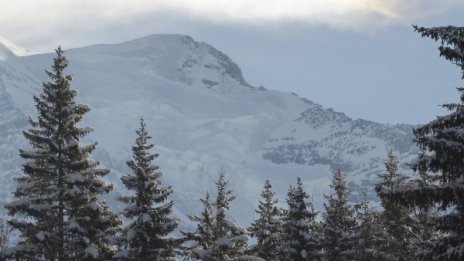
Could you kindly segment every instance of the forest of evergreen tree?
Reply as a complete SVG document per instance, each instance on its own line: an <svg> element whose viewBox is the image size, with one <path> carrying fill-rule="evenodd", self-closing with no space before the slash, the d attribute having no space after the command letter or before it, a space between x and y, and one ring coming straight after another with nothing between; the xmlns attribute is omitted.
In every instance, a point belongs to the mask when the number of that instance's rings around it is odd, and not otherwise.
<svg viewBox="0 0 464 261"><path fill-rule="evenodd" d="M119 202L123 207L122 213L115 213L102 198L114 187L103 178L110 173L109 169L98 168L99 162L90 158L98 143L82 144L82 139L94 130L77 126L91 109L74 101L77 93L71 86L72 77L64 72L69 63L59 46L51 69L46 71L51 81L43 83L41 95L34 97L38 118L29 118L30 128L22 132L31 146L18 152L24 163L22 175L15 178L17 184L12 201L5 205L7 215L0 216L0 260L45 260L56 261L139 260L143 261L194 260L213 261L240 260L244 261L373 260L464 260L464 87L459 87L460 103L443 104L450 113L412 130L420 152L411 167L417 175L409 176L400 173L399 163L392 150L387 155L384 171L378 175L374 190L379 199L380 207L376 207L368 200L369 188L366 187L361 202L350 202L350 192L342 169L334 171L329 194L325 196L324 210L320 212L315 211L311 194L305 191L301 178L289 187L284 203L280 204L273 189L271 180L265 180L256 210L256 219L247 227L240 226L231 218L230 207L235 196L228 183L225 169L218 170L215 193L208 193L201 199L202 211L188 216L195 227L188 231L178 230L180 220L173 215L172 187L162 183L163 173L154 161L160 156L154 152L145 121L141 117L132 151L132 159L126 162L130 172L120 178L128 194L120 196ZM414 26L415 31L440 43L439 51L441 56L458 66L464 80L464 27L451 26L428 28Z"/></svg>

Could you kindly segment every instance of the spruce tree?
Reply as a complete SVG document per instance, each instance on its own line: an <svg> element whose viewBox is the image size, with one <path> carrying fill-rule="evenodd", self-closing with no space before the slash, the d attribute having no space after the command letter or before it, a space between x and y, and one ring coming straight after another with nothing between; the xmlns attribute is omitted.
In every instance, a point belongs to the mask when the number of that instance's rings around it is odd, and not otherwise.
<svg viewBox="0 0 464 261"><path fill-rule="evenodd" d="M61 48L57 48L52 69L45 71L52 81L43 83L43 92L38 96L34 96L38 115L37 119L29 119L31 128L23 132L25 137L29 141L31 149L20 149L20 155L25 161L23 168L24 175L16 178L18 185L14 194L16 200L6 205L10 215L26 217L21 219L13 219L9 222L12 227L20 232L20 241L12 251L14 257L21 260L101 260L109 258L114 250L110 238L120 223L117 218L100 198L112 189L112 185L106 183L99 178L109 174L109 169L97 169L99 162L88 158L96 146L96 142L85 146L80 144L81 139L93 130L88 127L78 127L77 125L91 108L75 102L76 91L70 87L72 76L63 74L68 62Z"/></svg>
<svg viewBox="0 0 464 261"><path fill-rule="evenodd" d="M429 204L424 204L413 208L413 213L411 217L413 221L412 226L412 232L414 236L411 247L415 258L419 260L424 259L427 255L431 253L429 244L432 240L436 240L438 238L439 234L433 221L438 216L439 212L437 208L435 203L429 201ZM416 180L418 187L425 188L432 185L436 180L437 176L427 174L426 169L420 168L418 170L420 178ZM418 157L422 157L425 155L421 155Z"/></svg>
<svg viewBox="0 0 464 261"><path fill-rule="evenodd" d="M303 186L300 178L297 178L297 187L290 186L287 196L287 200L288 208L285 212L283 220L284 234L284 239L286 242L286 259L282 260L298 261L317 260L320 258L320 240L318 236L318 226L315 220L317 214L314 210L308 194L303 190Z"/></svg>
<svg viewBox="0 0 464 261"><path fill-rule="evenodd" d="M464 194L464 135L464 87L456 89L461 93L459 103L444 104L443 107L449 110L450 114L438 118L413 130L416 142L422 152L412 166L415 171L422 170L434 177L432 183L421 185L420 180L412 181L398 189L381 191L385 196L397 201L408 207L417 207L421 208L437 204L439 211L438 216L429 221L440 232L440 236L429 241L419 254L426 260L464 260L464 254ZM439 48L440 55L458 66L464 80L464 27L456 27L452 26L428 28L414 26L415 30L424 37L429 37L436 41L442 42Z"/></svg>
<svg viewBox="0 0 464 261"><path fill-rule="evenodd" d="M357 213L358 225L355 229L355 249L356 251L354 259L359 261L382 260L391 260L390 254L386 252L387 248L387 233L385 229L382 217L380 212L373 209L370 206L368 198L367 187L363 192L363 200L357 207Z"/></svg>
<svg viewBox="0 0 464 261"><path fill-rule="evenodd" d="M196 230L192 232L187 232L181 231L182 235L183 233L184 240L190 243L184 247L184 256L186 260L195 260L214 261L213 256L213 252L215 245L215 237L213 228L214 226L214 217L213 204L211 201L210 195L208 192L205 197L206 198L200 199L203 205L203 210L199 216L194 215L188 217L191 221L197 224Z"/></svg>
<svg viewBox="0 0 464 261"><path fill-rule="evenodd" d="M235 195L233 195L233 191L228 189L228 182L225 177L225 171L221 168L218 179L215 183L217 190L216 200L214 204L215 210L215 225L213 229L215 236L215 242L216 250L213 256L218 260L240 260L245 254L246 246L248 238L247 235L247 231L229 219L227 215L230 207L230 203L235 199Z"/></svg>
<svg viewBox="0 0 464 261"><path fill-rule="evenodd" d="M382 221L387 233L386 243L389 254L399 260L410 260L412 256L410 243L414 238L412 231L413 222L410 216L412 212L412 209L401 204L382 195L380 191L397 189L405 183L409 178L405 175L399 173L399 163L392 151L388 151L388 159L385 165L387 171L379 175L380 180L376 185L377 194L381 200L381 204L383 208L382 215Z"/></svg>
<svg viewBox="0 0 464 261"><path fill-rule="evenodd" d="M150 152L154 145L149 143L150 137L147 131L143 117L140 121L140 127L136 132L137 136L135 144L132 148L133 158L126 163L133 172L120 178L128 190L133 192L133 195L127 196L123 196L119 199L126 205L122 214L129 220L129 223L122 233L122 240L124 243L124 249L120 250L114 257L123 260L131 260L148 261L156 260L160 261L165 260L175 260L175 252L178 247L178 243L176 239L167 236L177 228L178 224L178 220L172 217L172 210L173 202L167 199L174 191L169 187L163 186L161 182L162 173L157 166L153 164L153 160L157 159L160 154Z"/></svg>
<svg viewBox="0 0 464 261"><path fill-rule="evenodd" d="M275 198L275 194L272 190L272 186L269 180L266 180L262 191L258 207L255 211L258 215L258 219L254 221L249 229L251 236L255 237L258 243L252 248L252 253L268 261L273 261L278 260L278 253L281 243L282 223L280 219L280 211L276 205L278 201Z"/></svg>
<svg viewBox="0 0 464 261"><path fill-rule="evenodd" d="M349 193L345 179L340 170L337 170L334 174L331 185L330 186L333 191L333 193L327 196L325 196L328 202L324 204L326 212L323 224L325 260L351 260L354 254L354 230L356 225L356 221L353 216L353 208L348 203L348 199Z"/></svg>
<svg viewBox="0 0 464 261"><path fill-rule="evenodd" d="M0 260L5 260L6 258L5 251L9 248L10 244L11 229L7 222L7 221L4 215L0 217Z"/></svg>
<svg viewBox="0 0 464 261"><path fill-rule="evenodd" d="M210 202L208 193L206 198L202 200L204 208L201 216L193 216L191 220L197 222L197 229L193 232L183 232L187 244L185 255L187 260L218 261L233 261L244 260L263 261L260 257L251 256L246 254L246 249L248 238L246 229L231 221L227 214L230 208L230 204L235 198L232 191L227 188L228 182L225 177L225 171L221 168L218 179L215 183L217 190L216 200Z"/></svg>

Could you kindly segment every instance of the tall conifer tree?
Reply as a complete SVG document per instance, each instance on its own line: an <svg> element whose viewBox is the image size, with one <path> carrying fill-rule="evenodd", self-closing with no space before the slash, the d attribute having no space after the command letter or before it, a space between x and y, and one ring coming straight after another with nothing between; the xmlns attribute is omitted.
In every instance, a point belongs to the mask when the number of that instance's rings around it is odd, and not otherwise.
<svg viewBox="0 0 464 261"><path fill-rule="evenodd" d="M334 192L326 197L328 202L325 205L326 214L323 225L324 239L324 249L326 260L351 260L354 254L354 229L356 225L356 221L353 216L353 208L348 203L348 199L349 191L345 179L340 170L337 170L334 174L330 187Z"/></svg>
<svg viewBox="0 0 464 261"><path fill-rule="evenodd" d="M213 254L214 249L215 245L215 237L213 228L215 224L214 217L213 204L211 201L210 195L208 192L205 197L206 198L200 199L203 205L203 210L199 216L194 215L189 217L189 219L197 224L196 230L192 232L187 232L181 231L184 237L184 241L188 241L190 243L184 247L184 256L186 260L195 260L214 261Z"/></svg>
<svg viewBox="0 0 464 261"><path fill-rule="evenodd" d="M312 203L308 194L303 190L303 186L300 178L297 178L297 187L290 186L287 195L287 199L288 209L285 211L283 220L284 236L283 238L286 243L286 259L282 260L296 261L319 260L320 258L320 238L318 226L315 220L317 213L314 211Z"/></svg>
<svg viewBox="0 0 464 261"><path fill-rule="evenodd" d="M252 253L268 261L278 260L278 254L281 243L282 225L280 218L280 212L276 204L279 202L275 198L275 194L272 190L272 186L269 180L266 180L261 195L261 199L259 202L258 209L255 210L258 215L258 219L253 222L249 230L252 236L257 239L257 244L252 248Z"/></svg>
<svg viewBox="0 0 464 261"><path fill-rule="evenodd" d="M230 204L235 198L232 190L228 189L228 182L225 177L225 173L222 167L218 174L218 180L215 182L217 190L216 201L209 201L209 193L203 201L204 209L201 216L193 216L191 220L197 222L197 229L192 232L183 232L187 246L185 254L187 260L218 261L247 261L264 261L260 257L251 256L246 254L246 250L248 238L246 230L230 220L227 214L230 208Z"/></svg>
<svg viewBox="0 0 464 261"><path fill-rule="evenodd" d="M383 208L381 215L383 224L387 232L386 243L387 250L391 256L396 258L398 260L408 260L412 259L411 246L410 242L414 240L412 232L413 222L411 218L412 209L386 197L378 192L388 190L395 190L402 186L409 178L399 172L399 163L392 151L388 151L388 160L385 164L386 171L379 175L380 180L376 185L376 190L378 195L381 200L381 204Z"/></svg>
<svg viewBox="0 0 464 261"><path fill-rule="evenodd" d="M413 221L412 230L414 236L411 247L415 258L418 258L419 260L426 259L431 252L430 242L437 240L437 239L440 234L437 230L434 220L438 217L439 213L436 202L430 202L427 204L416 205L413 209L413 214L411 217ZM437 183L438 175L429 175L426 168L422 168L416 169L419 173L420 178L414 182L421 188L426 188ZM421 155L418 157L422 157L425 155Z"/></svg>
<svg viewBox="0 0 464 261"><path fill-rule="evenodd" d="M433 182L425 184L419 180L409 182L406 186L393 190L382 190L382 194L407 206L425 208L433 204L438 205L440 211L437 216L429 221L440 231L440 236L436 239L431 239L419 254L426 260L464 260L464 254L464 160L464 105L464 87L457 88L461 94L459 103L444 104L443 107L449 110L450 114L438 118L414 130L415 140L422 152L413 166L414 171L424 171L433 176ZM424 37L428 37L441 43L439 50L441 56L458 66L464 80L464 27L456 27L452 26L428 28L414 26L415 30Z"/></svg>
<svg viewBox="0 0 464 261"><path fill-rule="evenodd" d="M227 215L230 207L230 203L236 198L232 191L228 187L228 182L225 177L225 171L221 168L218 179L215 183L217 190L216 200L214 204L215 210L215 225L213 229L215 236L215 242L216 250L214 257L218 260L240 260L245 254L246 246L248 238L247 235L247 231L232 221L230 219Z"/></svg>
<svg viewBox="0 0 464 261"><path fill-rule="evenodd" d="M363 192L363 200L357 207L357 211L358 225L355 230L356 231L355 240L355 249L356 251L354 259L358 261L385 260L392 260L391 255L388 253L387 242L388 235L385 229L381 213L371 208L369 204L367 188Z"/></svg>
<svg viewBox="0 0 464 261"><path fill-rule="evenodd" d="M3 215L4 216L0 216L0 260L4 260L6 259L5 255L5 251L7 250L10 245L10 239L11 231L10 227L7 222L5 216Z"/></svg>
<svg viewBox="0 0 464 261"><path fill-rule="evenodd" d="M10 215L19 215L27 217L26 219L12 219L9 224L20 232L20 242L11 252L18 260L102 260L110 257L114 251L110 237L117 229L119 222L100 197L112 190L112 186L99 179L109 173L109 169L97 169L99 162L88 158L97 144L80 145L81 139L93 130L87 127L82 128L77 125L91 108L75 102L76 91L71 88L71 76L63 74L68 62L61 48L57 48L52 69L46 72L52 81L43 83L43 92L34 98L38 114L38 119L29 119L31 128L23 132L25 137L31 145L31 149L20 149L20 156L26 161L23 165L24 175L16 178L18 185L14 194L16 200L6 205Z"/></svg>
<svg viewBox="0 0 464 261"><path fill-rule="evenodd" d="M133 160L129 160L127 164L133 172L122 177L122 181L126 188L135 194L119 198L126 206L122 214L130 221L123 233L122 241L126 247L117 253L115 257L124 260L153 261L175 260L175 252L178 247L178 240L171 237L167 237L178 225L178 220L172 217L172 211L173 201L168 201L168 197L174 192L170 187L166 187L161 184L162 173L157 166L152 164L153 160L157 158L160 154L150 152L154 145L149 143L150 137L147 131L143 117L140 121L140 127L136 132L137 136L135 144L132 148L133 154Z"/></svg>

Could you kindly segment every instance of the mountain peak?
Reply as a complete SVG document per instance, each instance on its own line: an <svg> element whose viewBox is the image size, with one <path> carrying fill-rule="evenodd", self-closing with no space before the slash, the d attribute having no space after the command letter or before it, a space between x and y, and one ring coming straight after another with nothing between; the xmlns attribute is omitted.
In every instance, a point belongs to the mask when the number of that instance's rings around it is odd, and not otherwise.
<svg viewBox="0 0 464 261"><path fill-rule="evenodd" d="M251 87L245 80L238 65L228 56L207 43L198 42L188 35L176 34L154 34L121 43L107 44L98 44L71 50L72 53L86 54L93 57L97 55L104 55L106 60L116 57L143 63L147 67L143 70L148 74L152 73L170 80L179 81L193 85L205 87L209 89L214 89L219 88L225 84L240 86Z"/></svg>
<svg viewBox="0 0 464 261"><path fill-rule="evenodd" d="M195 41L191 36L182 34L153 34L149 35L137 38L136 39L125 42L126 43L144 43L151 44L162 41L163 42L177 42L190 43L194 43Z"/></svg>
<svg viewBox="0 0 464 261"><path fill-rule="evenodd" d="M104 44L97 44L79 48L74 48L79 50L80 53L83 49L87 52L109 53L114 54L142 54L146 55L153 51L160 50L158 49L164 50L171 45L174 48L187 44L191 44L195 43L192 37L186 35L176 34L153 34L146 36L142 37L131 40L118 43Z"/></svg>
<svg viewBox="0 0 464 261"><path fill-rule="evenodd" d="M13 56L25 56L34 54L34 53L24 48L19 46L12 42L0 36L0 60L5 60Z"/></svg>

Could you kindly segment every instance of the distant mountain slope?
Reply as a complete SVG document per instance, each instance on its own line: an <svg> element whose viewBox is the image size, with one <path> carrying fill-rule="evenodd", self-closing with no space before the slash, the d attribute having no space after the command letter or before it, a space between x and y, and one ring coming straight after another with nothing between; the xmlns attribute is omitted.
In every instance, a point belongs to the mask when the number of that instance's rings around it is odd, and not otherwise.
<svg viewBox="0 0 464 261"><path fill-rule="evenodd" d="M35 53L25 49L13 43L2 37L0 37L0 61L4 61L10 57L19 56L24 56L31 55L35 54Z"/></svg>
<svg viewBox="0 0 464 261"><path fill-rule="evenodd" d="M130 156L139 117L144 117L155 143L155 151L160 153L159 165L165 174L165 181L175 188L176 214L185 220L185 214L198 213L199 199L206 191L210 191L218 169L223 166L238 197L232 212L239 221L245 224L254 218L253 208L256 203L265 178L271 178L282 203L289 184L295 183L297 176L301 176L308 192L314 194L316 206L321 206L322 194L327 192L331 173L338 168L347 173L354 187L374 178L373 174L383 170L387 151L391 149L406 163L418 152L412 141L411 126L382 124L363 120L356 120L293 94L253 87L246 82L239 67L226 55L208 44L194 41L191 37L180 35L154 35L119 44L103 44L68 50L66 54L71 62L68 72L74 76L73 87L79 91L78 101L90 105L92 109L83 122L96 130L88 138L99 141L99 145L94 157L113 170L110 180L119 184L116 193L120 188L119 177L126 169L125 162ZM41 92L41 82L48 80L44 72L52 64L53 54L18 56L7 50L8 58L0 61L0 169L0 198L5 202L10 196L13 176L20 173L21 161L17 155L18 148L26 146L21 131L27 127L26 116L36 114L31 95Z"/></svg>

